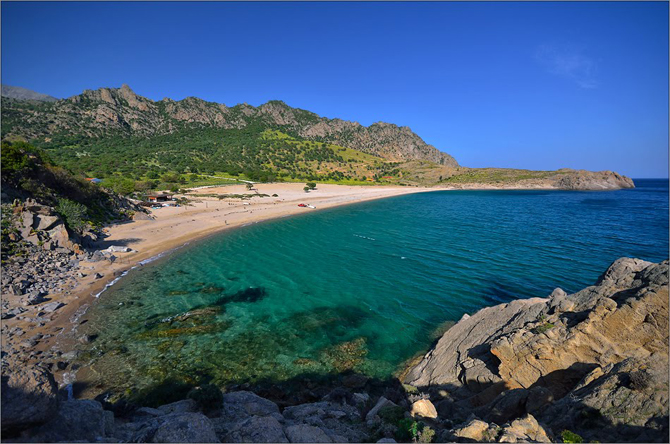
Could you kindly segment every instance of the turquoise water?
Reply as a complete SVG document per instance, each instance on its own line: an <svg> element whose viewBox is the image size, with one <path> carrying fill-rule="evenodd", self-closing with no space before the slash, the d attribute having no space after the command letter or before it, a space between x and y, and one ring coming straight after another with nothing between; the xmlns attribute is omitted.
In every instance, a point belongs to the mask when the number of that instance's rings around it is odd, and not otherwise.
<svg viewBox="0 0 670 444"><path fill-rule="evenodd" d="M466 313L513 299L547 295L558 286L571 293L593 283L612 261L624 255L658 262L668 257L668 181L638 180L636 189L610 192L514 191L450 191L415 194L337 208L254 225L227 232L186 247L163 259L137 269L101 296L88 315L85 332L99 336L83 355L95 372L87 376L100 387L122 390L146 387L168 379L196 383L207 379L219 384L265 380L286 380L306 373L329 374L352 370L381 378L390 376L405 360L426 349L442 329Z"/></svg>

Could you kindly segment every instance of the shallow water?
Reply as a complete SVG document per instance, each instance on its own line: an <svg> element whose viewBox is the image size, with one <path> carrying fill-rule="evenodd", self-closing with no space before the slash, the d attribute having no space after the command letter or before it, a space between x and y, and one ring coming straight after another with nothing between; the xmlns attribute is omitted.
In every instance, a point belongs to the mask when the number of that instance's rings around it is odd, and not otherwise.
<svg viewBox="0 0 670 444"><path fill-rule="evenodd" d="M82 332L99 335L92 345L86 346L81 360L92 365L87 382L118 391L148 387L166 380L196 383L210 380L218 384L288 379L308 373L331 374L352 370L381 378L390 376L402 362L428 347L444 322L454 321L485 306L533 296L545 296L558 286L571 293L593 283L612 261L625 255L656 262L668 256L668 181L638 180L636 189L607 192L519 191L444 191L402 196L316 212L230 231L186 247L164 258L135 270L102 295L89 314Z"/></svg>

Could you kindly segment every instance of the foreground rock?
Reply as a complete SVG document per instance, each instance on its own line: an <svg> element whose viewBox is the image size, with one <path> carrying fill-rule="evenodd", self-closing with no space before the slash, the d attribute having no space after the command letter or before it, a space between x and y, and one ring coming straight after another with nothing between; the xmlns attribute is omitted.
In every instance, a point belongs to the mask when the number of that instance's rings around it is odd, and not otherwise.
<svg viewBox="0 0 670 444"><path fill-rule="evenodd" d="M358 374L340 375L336 387L310 385L306 390L313 402L287 400L306 399L300 394L284 392L278 386L264 392L271 400L244 389L219 394L216 387L209 386L217 396L181 400L155 408L120 401L123 408L90 400L57 400L53 378L41 368L9 368L3 364L2 421L4 441L27 442L80 441L93 442L545 442L555 441L646 442L668 442L668 261L657 264L627 258L616 261L594 285L570 296L558 288L549 298L522 300L484 309L470 317L466 316L443 336L431 351L404 376L405 386L396 381L373 381Z"/></svg>
<svg viewBox="0 0 670 444"><path fill-rule="evenodd" d="M1 412L2 432L16 433L31 427L45 423L56 414L57 402L57 387L52 375L43 369L37 368L31 368L21 371L3 372L2 379L2 407Z"/></svg>
<svg viewBox="0 0 670 444"><path fill-rule="evenodd" d="M502 424L530 413L556 433L568 430L581 436L602 441L664 441L668 436L668 262L654 264L636 259L623 258L616 261L594 285L569 296L557 288L549 298L521 300L484 309L470 317L466 316L443 336L436 345L405 377L406 383L437 394L443 399L436 406L438 411L460 414L474 413L486 422Z"/></svg>

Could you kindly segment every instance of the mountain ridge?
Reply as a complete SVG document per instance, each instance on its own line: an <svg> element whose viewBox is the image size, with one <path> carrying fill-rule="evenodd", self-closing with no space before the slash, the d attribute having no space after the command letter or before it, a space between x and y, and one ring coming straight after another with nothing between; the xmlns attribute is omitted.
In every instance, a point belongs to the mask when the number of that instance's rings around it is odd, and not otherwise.
<svg viewBox="0 0 670 444"><path fill-rule="evenodd" d="M53 131L79 129L90 137L100 137L117 130L126 135L141 135L150 136L174 132L180 125L195 126L210 125L215 128L240 129L250 124L252 119L258 119L267 124L286 127L298 137L345 146L392 161L425 160L448 166L459 166L453 157L426 143L408 127L384 122L376 122L366 127L356 122L320 116L310 111L292 107L280 100L271 100L257 107L245 103L232 106L208 101L195 97L187 97L179 101L168 98L155 101L136 94L126 83L119 88L100 88L96 90L85 90L80 94L55 102L48 110L58 116L55 127L48 125L48 117L36 110L28 121L30 127L16 122L10 130L3 129L3 136L22 136L29 139L49 136ZM11 109L16 108L8 102L4 105Z"/></svg>
<svg viewBox="0 0 670 444"><path fill-rule="evenodd" d="M630 179L613 172L590 172L579 170L538 171L497 168L469 168L460 166L453 157L428 144L408 127L380 121L365 126L357 122L324 117L307 110L292 107L280 100L271 100L256 107L245 103L230 106L193 97L176 100L166 98L156 101L136 94L126 83L119 88L98 88L51 103L2 97L2 140L26 140L49 153L58 164L78 173L100 178L120 176L142 182L176 174L180 183L185 184L184 174L214 176L222 172L225 176L243 174L246 179L262 181L302 180L354 184L432 185L457 188L528 189L614 189L635 187ZM203 178L190 179L196 184Z"/></svg>

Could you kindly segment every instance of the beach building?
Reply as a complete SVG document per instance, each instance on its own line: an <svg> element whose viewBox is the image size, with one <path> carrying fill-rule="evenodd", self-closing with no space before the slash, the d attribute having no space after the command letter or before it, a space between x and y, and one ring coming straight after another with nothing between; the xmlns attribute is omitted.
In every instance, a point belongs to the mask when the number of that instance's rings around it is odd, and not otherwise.
<svg viewBox="0 0 670 444"><path fill-rule="evenodd" d="M164 193L153 193L147 195L147 199L151 202L165 202L169 201L173 199L173 195L172 194Z"/></svg>

